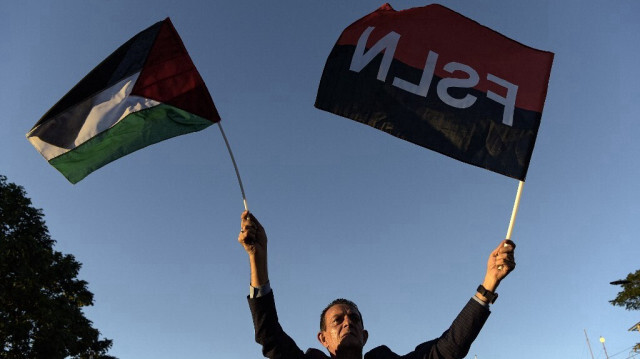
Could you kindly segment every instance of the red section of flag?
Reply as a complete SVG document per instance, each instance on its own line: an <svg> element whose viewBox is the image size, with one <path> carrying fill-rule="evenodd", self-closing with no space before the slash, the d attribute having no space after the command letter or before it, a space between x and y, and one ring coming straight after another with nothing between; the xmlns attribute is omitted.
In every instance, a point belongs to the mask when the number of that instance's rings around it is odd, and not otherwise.
<svg viewBox="0 0 640 359"><path fill-rule="evenodd" d="M214 122L220 121L219 115L203 80L198 72L171 21L167 17L164 21L131 94L149 98L176 107Z"/></svg>
<svg viewBox="0 0 640 359"><path fill-rule="evenodd" d="M400 35L393 58L417 69L424 69L429 50L438 54L435 70L435 75L441 78L448 77L466 78L466 74L449 73L443 69L444 65L451 62L458 62L472 67L479 75L479 82L474 88L486 93L489 90L503 96L505 89L495 83L487 80L487 74L491 74L519 86L516 107L541 113L543 108L551 66L553 59L553 53L539 50L526 46L445 7L435 4L396 12L388 3L352 24L343 32L336 45L356 45L363 32L369 27L375 27L367 41L367 50L392 31Z"/></svg>

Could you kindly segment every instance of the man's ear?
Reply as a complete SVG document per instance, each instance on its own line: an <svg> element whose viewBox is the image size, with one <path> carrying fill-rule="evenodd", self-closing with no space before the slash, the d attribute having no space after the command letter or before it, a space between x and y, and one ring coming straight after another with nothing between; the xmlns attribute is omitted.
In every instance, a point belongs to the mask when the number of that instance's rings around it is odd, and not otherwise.
<svg viewBox="0 0 640 359"><path fill-rule="evenodd" d="M363 330L363 347L366 343L368 338L368 332L367 330Z"/></svg>
<svg viewBox="0 0 640 359"><path fill-rule="evenodd" d="M319 331L317 335L318 340L323 346L323 347L327 348L326 339L325 335L323 331Z"/></svg>

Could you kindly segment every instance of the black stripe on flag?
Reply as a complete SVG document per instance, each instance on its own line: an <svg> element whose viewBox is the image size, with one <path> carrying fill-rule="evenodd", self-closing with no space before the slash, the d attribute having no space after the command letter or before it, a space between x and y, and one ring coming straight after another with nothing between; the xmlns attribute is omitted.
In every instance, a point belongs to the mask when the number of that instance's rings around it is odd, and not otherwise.
<svg viewBox="0 0 640 359"><path fill-rule="evenodd" d="M383 82L376 79L383 55L379 54L358 73L349 69L355 46L334 46L327 62L320 83L315 107L358 121L418 145L470 164L521 180L525 179L541 118L541 113L515 108L513 126L502 124L504 105L487 98L486 93L473 89L450 88L448 94L455 98L461 98L468 94L475 96L477 101L470 107L463 110L445 104L437 94L438 77L434 76L426 98L393 86L389 79L394 76L418 84L423 69L416 69L394 59L389 70L387 81Z"/></svg>

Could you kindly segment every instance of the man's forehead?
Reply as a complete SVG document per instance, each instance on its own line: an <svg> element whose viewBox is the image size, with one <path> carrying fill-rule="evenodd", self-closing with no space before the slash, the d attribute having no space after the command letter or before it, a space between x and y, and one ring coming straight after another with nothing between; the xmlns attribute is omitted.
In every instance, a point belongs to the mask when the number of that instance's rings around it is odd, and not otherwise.
<svg viewBox="0 0 640 359"><path fill-rule="evenodd" d="M326 316L332 316L341 314L346 313L356 313L360 316L360 313L358 309L350 305L343 303L337 303L330 307L327 311Z"/></svg>

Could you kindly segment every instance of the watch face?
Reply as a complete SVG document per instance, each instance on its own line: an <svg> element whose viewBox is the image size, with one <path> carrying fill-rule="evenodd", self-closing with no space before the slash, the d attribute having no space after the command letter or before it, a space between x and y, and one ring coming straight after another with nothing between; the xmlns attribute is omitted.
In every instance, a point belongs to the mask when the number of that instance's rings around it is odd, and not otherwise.
<svg viewBox="0 0 640 359"><path fill-rule="evenodd" d="M498 298L498 294L496 293L491 293L490 303L493 304L496 300Z"/></svg>
<svg viewBox="0 0 640 359"><path fill-rule="evenodd" d="M489 301L492 305L494 303L498 296L497 293L489 292L491 291L486 291L484 295Z"/></svg>

